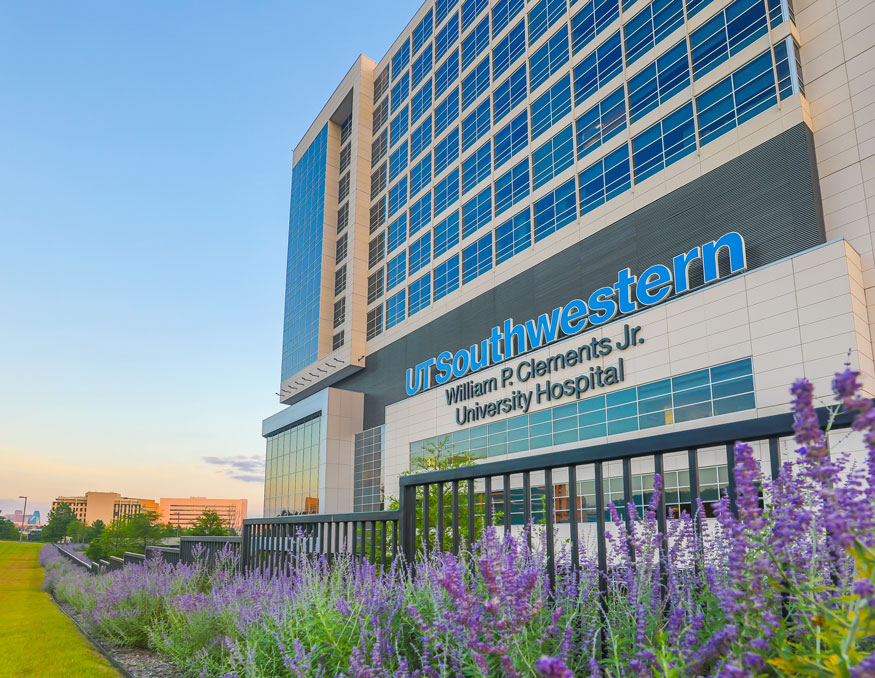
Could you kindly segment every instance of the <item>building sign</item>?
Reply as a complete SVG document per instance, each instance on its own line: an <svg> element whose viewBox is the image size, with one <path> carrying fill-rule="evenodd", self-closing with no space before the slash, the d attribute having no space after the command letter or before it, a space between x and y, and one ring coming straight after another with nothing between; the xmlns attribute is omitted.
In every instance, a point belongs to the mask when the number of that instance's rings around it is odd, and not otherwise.
<svg viewBox="0 0 875 678"><path fill-rule="evenodd" d="M510 360L558 341L608 323L620 315L627 315L690 291L690 266L697 261L701 262L704 285L714 283L722 277L717 257L722 249L728 252L730 275L747 269L744 239L738 232L730 232L715 240L674 257L670 265L652 265L636 277L628 267L618 272L616 281L610 287L601 287L590 294L587 300L575 299L536 318L517 325L511 317L492 329L490 335L479 342L455 352L445 351L406 370L406 393L411 396Z"/></svg>

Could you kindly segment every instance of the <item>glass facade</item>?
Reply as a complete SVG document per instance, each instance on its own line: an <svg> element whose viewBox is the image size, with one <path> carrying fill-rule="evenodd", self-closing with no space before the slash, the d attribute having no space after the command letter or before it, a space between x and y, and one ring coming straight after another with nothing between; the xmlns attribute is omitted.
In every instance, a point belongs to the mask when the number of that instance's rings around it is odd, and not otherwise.
<svg viewBox="0 0 875 678"><path fill-rule="evenodd" d="M353 499L354 511L375 511L383 509L383 479L382 475L384 450L383 449L384 427L380 426L355 434L354 446L354 487Z"/></svg>
<svg viewBox="0 0 875 678"><path fill-rule="evenodd" d="M268 517L284 514L306 514L319 512L319 485L322 415L316 414L266 438L267 444L265 478L264 515Z"/></svg>
<svg viewBox="0 0 875 678"><path fill-rule="evenodd" d="M294 166L292 178L283 336L282 379L286 379L317 360L318 354L320 291L322 268L322 252L328 129L327 124Z"/></svg>

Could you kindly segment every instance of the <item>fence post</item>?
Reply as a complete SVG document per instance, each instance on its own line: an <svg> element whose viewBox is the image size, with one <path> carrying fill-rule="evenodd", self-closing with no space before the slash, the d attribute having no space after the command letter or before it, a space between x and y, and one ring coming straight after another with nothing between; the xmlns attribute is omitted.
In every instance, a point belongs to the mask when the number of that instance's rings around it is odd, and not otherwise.
<svg viewBox="0 0 875 678"><path fill-rule="evenodd" d="M245 573L248 567L249 551L250 525L244 522L242 528L242 540L240 552L240 569L241 573Z"/></svg>
<svg viewBox="0 0 875 678"><path fill-rule="evenodd" d="M416 520L416 486L405 482L403 476L400 480L401 485L400 492L400 511L399 522L401 547L402 555L411 566L415 558Z"/></svg>

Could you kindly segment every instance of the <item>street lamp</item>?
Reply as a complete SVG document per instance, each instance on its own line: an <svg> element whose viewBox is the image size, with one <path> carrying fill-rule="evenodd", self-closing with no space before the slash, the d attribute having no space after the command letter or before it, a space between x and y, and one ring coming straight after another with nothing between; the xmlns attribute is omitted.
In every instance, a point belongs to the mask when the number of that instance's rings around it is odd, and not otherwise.
<svg viewBox="0 0 875 678"><path fill-rule="evenodd" d="M18 497L24 499L24 504L22 518L22 530L20 534L20 542L23 541L24 528L26 519L26 514L27 496L20 496Z"/></svg>

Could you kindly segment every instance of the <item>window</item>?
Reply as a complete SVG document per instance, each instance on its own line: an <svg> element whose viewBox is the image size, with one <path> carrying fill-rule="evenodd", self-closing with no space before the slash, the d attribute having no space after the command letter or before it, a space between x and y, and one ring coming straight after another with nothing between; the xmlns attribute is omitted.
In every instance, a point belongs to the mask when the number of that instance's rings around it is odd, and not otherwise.
<svg viewBox="0 0 875 678"><path fill-rule="evenodd" d="M349 217L349 203L345 203L338 209L337 218L337 231L338 233L345 229L348 225Z"/></svg>
<svg viewBox="0 0 875 678"><path fill-rule="evenodd" d="M411 196L416 195L419 191L430 183L431 179L431 154L427 154L422 160L411 169L410 174L410 192Z"/></svg>
<svg viewBox="0 0 875 678"><path fill-rule="evenodd" d="M387 68L382 71L375 79L374 84L374 102L379 101L381 97L385 94L388 89L389 83L389 69Z"/></svg>
<svg viewBox="0 0 875 678"><path fill-rule="evenodd" d="M345 172L348 168L350 163L351 157L351 144L347 144L341 151L340 156L340 165L339 170L341 173Z"/></svg>
<svg viewBox="0 0 875 678"><path fill-rule="evenodd" d="M625 93L622 85L618 89L599 102L577 119L576 124L578 158L582 158L588 153L626 128Z"/></svg>
<svg viewBox="0 0 875 678"><path fill-rule="evenodd" d="M430 303L430 275L426 275L415 281L409 286L409 315L412 316L420 310L427 307Z"/></svg>
<svg viewBox="0 0 875 678"><path fill-rule="evenodd" d="M691 18L709 4L710 4L710 0L686 0L687 9L687 13L688 19Z"/></svg>
<svg viewBox="0 0 875 678"><path fill-rule="evenodd" d="M390 291L404 280L406 276L406 251L403 251L389 261L386 267L386 292Z"/></svg>
<svg viewBox="0 0 875 678"><path fill-rule="evenodd" d="M350 177L349 172L340 178L338 185L338 203L343 202L347 198L349 193Z"/></svg>
<svg viewBox="0 0 875 678"><path fill-rule="evenodd" d="M465 118L462 124L462 149L466 150L488 131L490 126L490 103L488 99L482 102L470 115Z"/></svg>
<svg viewBox="0 0 875 678"><path fill-rule="evenodd" d="M454 211L445 219L434 227L434 257L435 259L459 244L459 215L458 211Z"/></svg>
<svg viewBox="0 0 875 678"><path fill-rule="evenodd" d="M342 330L334 335L332 342L332 350L336 350L340 348L344 345L344 331Z"/></svg>
<svg viewBox="0 0 875 678"><path fill-rule="evenodd" d="M610 24L619 18L620 11L619 0L589 0L572 19L571 30L572 54L576 54L583 49L603 30Z"/></svg>
<svg viewBox="0 0 875 678"><path fill-rule="evenodd" d="M466 29L489 4L489 0L464 0L462 4L461 14L462 18L462 30Z"/></svg>
<svg viewBox="0 0 875 678"><path fill-rule="evenodd" d="M786 21L795 21L795 16L791 0L767 0L768 10L770 25L773 28Z"/></svg>
<svg viewBox="0 0 875 678"><path fill-rule="evenodd" d="M413 97L411 101L410 114L411 124L415 124L423 114L429 110L432 104L432 83L430 79Z"/></svg>
<svg viewBox="0 0 875 678"><path fill-rule="evenodd" d="M345 144L348 141L351 134L352 124L352 117L350 113L341 125L341 137L340 141L341 145Z"/></svg>
<svg viewBox="0 0 875 678"><path fill-rule="evenodd" d="M391 96L391 111L394 113L398 108L408 97L410 89L410 81L409 74L405 73L403 77L392 87Z"/></svg>
<svg viewBox="0 0 875 678"><path fill-rule="evenodd" d="M407 214L403 214L389 226L388 230L387 249L387 253L390 253L406 241L407 233Z"/></svg>
<svg viewBox="0 0 875 678"><path fill-rule="evenodd" d="M411 244L409 251L409 262L408 266L410 275L414 274L424 266L429 263L431 252L431 234L427 233L418 240Z"/></svg>
<svg viewBox="0 0 875 678"><path fill-rule="evenodd" d="M385 223L386 214L385 207L385 196L381 196L375 204L370 207L369 233L372 233Z"/></svg>
<svg viewBox="0 0 875 678"><path fill-rule="evenodd" d="M426 192L422 197L411 206L410 211L410 218L409 233L411 236L421 229L429 224L431 219L431 192Z"/></svg>
<svg viewBox="0 0 875 678"><path fill-rule="evenodd" d="M467 237L489 222L491 219L491 188L487 187L471 200L464 204L462 211L463 233L463 238Z"/></svg>
<svg viewBox="0 0 875 678"><path fill-rule="evenodd" d="M768 27L764 0L735 0L721 12L691 33L690 38L693 77L697 78L706 73L736 54L759 37L766 34Z"/></svg>
<svg viewBox="0 0 875 678"><path fill-rule="evenodd" d="M459 20L458 13L455 13L445 25L437 34L434 41L435 59L439 60L445 55L449 48L455 44L459 36Z"/></svg>
<svg viewBox="0 0 875 678"><path fill-rule="evenodd" d="M540 0L529 13L528 18L529 45L533 44L539 38L546 33L549 27L565 14L566 10L566 0Z"/></svg>
<svg viewBox="0 0 875 678"><path fill-rule="evenodd" d="M451 164L457 160L459 155L459 128L456 127L442 140L436 144L434 154L434 168L435 176L437 176Z"/></svg>
<svg viewBox="0 0 875 678"><path fill-rule="evenodd" d="M536 89L569 60L568 39L568 32L567 27L563 27L555 34L540 48L534 53L530 61L530 81L532 90Z"/></svg>
<svg viewBox="0 0 875 678"><path fill-rule="evenodd" d="M382 333L383 329L383 306L381 304L368 312L367 317L366 336L367 340L372 339Z"/></svg>
<svg viewBox="0 0 875 678"><path fill-rule="evenodd" d="M492 56L493 70L493 79L500 77L525 51L526 46L525 41L525 26L522 20L502 39L498 42L493 50Z"/></svg>
<svg viewBox="0 0 875 678"><path fill-rule="evenodd" d="M639 182L668 166L682 157L696 150L695 128L693 120L693 107L691 102L687 104L632 139L633 163L635 181Z"/></svg>
<svg viewBox="0 0 875 678"><path fill-rule="evenodd" d="M459 0L436 0L435 7L436 5L436 17L435 24L440 25L449 13L457 4Z"/></svg>
<svg viewBox="0 0 875 678"><path fill-rule="evenodd" d="M490 83L489 58L487 57L482 60L463 80L462 89L462 108L465 109L475 101L477 97L488 89Z"/></svg>
<svg viewBox="0 0 875 678"><path fill-rule="evenodd" d="M429 72L431 72L433 64L433 52L430 44L415 61L411 69L412 87L416 87Z"/></svg>
<svg viewBox="0 0 875 678"><path fill-rule="evenodd" d="M335 271L335 288L334 290L335 296L343 292L346 288L347 277L346 274L346 266L345 264Z"/></svg>
<svg viewBox="0 0 875 678"><path fill-rule="evenodd" d="M345 319L345 298L341 298L335 302L334 307L333 324L333 328L335 329L342 325Z"/></svg>
<svg viewBox="0 0 875 678"><path fill-rule="evenodd" d="M405 289L401 291L386 301L386 328L387 330L396 325L405 319Z"/></svg>
<svg viewBox="0 0 875 678"><path fill-rule="evenodd" d="M574 158L574 137L571 124L533 152L532 161L533 189L538 188L572 165Z"/></svg>
<svg viewBox="0 0 875 678"><path fill-rule="evenodd" d="M495 166L496 170L520 150L526 147L528 140L528 113L524 111L497 132L494 139L495 146L494 150Z"/></svg>
<svg viewBox="0 0 875 678"><path fill-rule="evenodd" d="M624 145L584 170L579 176L580 211L582 215L603 204L620 193L630 188L631 182L628 145Z"/></svg>
<svg viewBox="0 0 875 678"><path fill-rule="evenodd" d="M444 263L435 267L433 274L434 282L434 300L436 301L459 288L459 256L456 255L451 257Z"/></svg>
<svg viewBox="0 0 875 678"><path fill-rule="evenodd" d="M683 0L655 0L625 24L624 29L624 37L626 64L630 65L670 33L683 25L684 20L683 5Z"/></svg>
<svg viewBox="0 0 875 678"><path fill-rule="evenodd" d="M390 146L393 146L400 141L407 132L409 125L409 112L406 106L393 120L390 126Z"/></svg>
<svg viewBox="0 0 875 678"><path fill-rule="evenodd" d="M576 219L575 179L573 178L534 203L534 236L536 242L560 229Z"/></svg>
<svg viewBox="0 0 875 678"><path fill-rule="evenodd" d="M373 267L383 259L385 254L385 231L383 231L369 243L369 268Z"/></svg>
<svg viewBox="0 0 875 678"><path fill-rule="evenodd" d="M493 97L494 119L496 124L508 114L515 107L527 97L526 65L522 65L500 85L496 88Z"/></svg>
<svg viewBox="0 0 875 678"><path fill-rule="evenodd" d="M413 40L413 53L418 52L421 47L432 34L433 28L433 14L431 9L428 12L422 20L414 29L412 38Z"/></svg>
<svg viewBox="0 0 875 678"><path fill-rule="evenodd" d="M432 124L430 116L418 128L414 130L411 136L411 158L415 158L424 150L431 145L432 133Z"/></svg>
<svg viewBox="0 0 875 678"><path fill-rule="evenodd" d="M804 93L804 84L801 79L801 64L799 48L792 36L789 36L774 46L779 95L782 100L794 93Z"/></svg>
<svg viewBox="0 0 875 678"><path fill-rule="evenodd" d="M336 242L336 251L335 262L338 263L342 261L346 257L347 251L347 245L348 239L347 234L344 234L338 238Z"/></svg>
<svg viewBox="0 0 875 678"><path fill-rule="evenodd" d="M435 72L434 81L435 93L435 97L440 97L457 79L459 75L459 62L458 49L451 54L451 55Z"/></svg>
<svg viewBox="0 0 875 678"><path fill-rule="evenodd" d="M448 95L446 99L435 108L434 121L434 133L437 137L454 122L459 117L459 91L457 87Z"/></svg>
<svg viewBox="0 0 875 678"><path fill-rule="evenodd" d="M462 265L463 274L462 279L463 284L468 283L483 273L489 271L492 267L492 233L490 232L463 250L462 255L463 260Z"/></svg>
<svg viewBox="0 0 875 678"><path fill-rule="evenodd" d="M489 45L489 17L483 19L467 37L463 40L462 47L462 70L466 69Z"/></svg>
<svg viewBox="0 0 875 678"><path fill-rule="evenodd" d="M563 117L571 111L571 94L570 77L566 76L554 85L532 104L531 113L532 120L531 127L531 141L535 140Z"/></svg>
<svg viewBox="0 0 875 678"><path fill-rule="evenodd" d="M524 0L499 0L495 4L492 11L492 33L493 37L500 33L524 7Z"/></svg>
<svg viewBox="0 0 875 678"><path fill-rule="evenodd" d="M629 95L629 110L630 122L634 123L644 115L669 99L675 94L690 84L689 60L685 39L642 70L628 81Z"/></svg>
<svg viewBox="0 0 875 678"><path fill-rule="evenodd" d="M706 144L732 129L771 106L777 103L776 89L770 51L767 51L696 97L697 115L701 146Z"/></svg>
<svg viewBox="0 0 875 678"><path fill-rule="evenodd" d="M436 216L455 203L459 196L459 170L457 167L435 186L434 193L434 213Z"/></svg>
<svg viewBox="0 0 875 678"><path fill-rule="evenodd" d="M513 168L497 179L495 186L495 211L496 217L529 194L529 161L527 157Z"/></svg>
<svg viewBox="0 0 875 678"><path fill-rule="evenodd" d="M387 164L383 163L371 176L371 187L370 196L372 200L382 191L386 188L387 178Z"/></svg>
<svg viewBox="0 0 875 678"><path fill-rule="evenodd" d="M407 203L407 195L408 197L407 186L408 181L406 176L395 185L389 189L388 212L388 216L392 216Z"/></svg>
<svg viewBox="0 0 875 678"><path fill-rule="evenodd" d="M384 274L384 269L381 267L371 275L368 278L367 304L370 304L377 300L383 294Z"/></svg>
<svg viewBox="0 0 875 678"><path fill-rule="evenodd" d="M596 50L574 68L574 75L575 105L583 104L584 100L622 72L622 53L619 31L607 40Z"/></svg>
<svg viewBox="0 0 875 678"><path fill-rule="evenodd" d="M498 226L495 232L495 240L496 248L495 261L497 265L531 246L532 240L530 210L526 209L504 223Z"/></svg>
<svg viewBox="0 0 875 678"><path fill-rule="evenodd" d="M406 40L399 49L398 49L392 59L392 81L396 80L401 73L408 64L410 59L410 44L408 40Z"/></svg>
<svg viewBox="0 0 875 678"><path fill-rule="evenodd" d="M462 180L462 194L466 193L486 178L491 173L491 161L490 144L487 142L472 155L463 163Z"/></svg>
<svg viewBox="0 0 875 678"><path fill-rule="evenodd" d="M390 156L390 165L389 180L393 180L408 166L408 142L404 141Z"/></svg>
<svg viewBox="0 0 875 678"><path fill-rule="evenodd" d="M372 167L374 167L385 155L388 149L388 133L385 129L375 140L372 144Z"/></svg>

